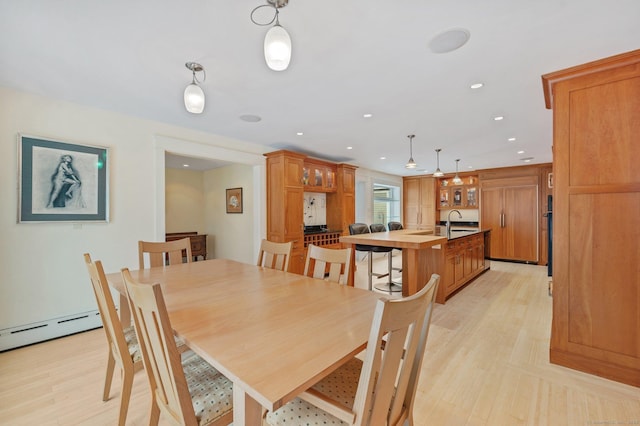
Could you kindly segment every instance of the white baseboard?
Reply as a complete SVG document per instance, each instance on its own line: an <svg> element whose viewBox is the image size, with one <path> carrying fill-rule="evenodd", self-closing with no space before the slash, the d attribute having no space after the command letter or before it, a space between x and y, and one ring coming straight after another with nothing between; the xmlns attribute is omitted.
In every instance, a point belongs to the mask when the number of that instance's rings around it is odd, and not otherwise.
<svg viewBox="0 0 640 426"><path fill-rule="evenodd" d="M97 328L102 326L101 318L97 310L90 311L66 316L0 330L0 351L4 351L72 334L79 332Z"/></svg>

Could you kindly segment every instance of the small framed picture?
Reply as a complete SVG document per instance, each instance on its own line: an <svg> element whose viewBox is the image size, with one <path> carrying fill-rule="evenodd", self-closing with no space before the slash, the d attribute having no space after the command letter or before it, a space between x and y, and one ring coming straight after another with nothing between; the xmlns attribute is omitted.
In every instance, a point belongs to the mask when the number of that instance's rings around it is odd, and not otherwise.
<svg viewBox="0 0 640 426"><path fill-rule="evenodd" d="M243 213L243 202L242 187L236 188L226 189L226 213Z"/></svg>
<svg viewBox="0 0 640 426"><path fill-rule="evenodd" d="M91 146L24 135L18 135L19 172L18 207L18 223L33 222L79 222L83 221L108 222L108 149L104 147Z"/></svg>

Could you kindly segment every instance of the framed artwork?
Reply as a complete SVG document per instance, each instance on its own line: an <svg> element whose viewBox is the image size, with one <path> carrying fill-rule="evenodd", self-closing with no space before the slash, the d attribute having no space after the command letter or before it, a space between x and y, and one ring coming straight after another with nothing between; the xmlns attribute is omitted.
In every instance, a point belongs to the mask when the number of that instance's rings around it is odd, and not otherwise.
<svg viewBox="0 0 640 426"><path fill-rule="evenodd" d="M84 145L18 134L18 223L35 222L108 222L108 148Z"/></svg>
<svg viewBox="0 0 640 426"><path fill-rule="evenodd" d="M243 209L242 188L236 188L226 189L226 213L243 213Z"/></svg>

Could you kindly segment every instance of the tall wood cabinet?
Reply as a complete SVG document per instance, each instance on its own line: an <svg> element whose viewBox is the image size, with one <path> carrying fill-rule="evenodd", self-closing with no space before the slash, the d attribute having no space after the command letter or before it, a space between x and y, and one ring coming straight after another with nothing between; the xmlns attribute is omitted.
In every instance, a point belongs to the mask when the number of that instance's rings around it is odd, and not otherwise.
<svg viewBox="0 0 640 426"><path fill-rule="evenodd" d="M349 235L348 225L355 222L355 175L356 167L346 164L338 164L336 167L336 185L335 192L327 194L327 225L329 229L337 229L342 230L342 235Z"/></svg>
<svg viewBox="0 0 640 426"><path fill-rule="evenodd" d="M490 255L492 259L500 259L532 262L537 263L538 259L538 222L539 212L538 205L539 197L538 192L539 176L524 176L511 178L481 180L481 225L483 229L491 229Z"/></svg>
<svg viewBox="0 0 640 426"><path fill-rule="evenodd" d="M403 178L403 216L404 228L409 229L434 229L436 222L435 188L436 182L436 178L423 176L421 177L407 177Z"/></svg>
<svg viewBox="0 0 640 426"><path fill-rule="evenodd" d="M306 249L304 243L304 192L327 192L327 227L332 230L341 230L344 235L348 234L348 224L355 222L355 166L344 164L332 164L314 159L310 161L306 155L285 150L265 154L267 167L267 239L276 242L294 242L289 267L289 272L303 273L306 256ZM310 171L313 171L314 183L309 182Z"/></svg>
<svg viewBox="0 0 640 426"><path fill-rule="evenodd" d="M286 151L278 151L266 154L267 160L267 239L276 242L286 242L293 241L293 245L290 263L290 271L302 271L304 267L304 248L303 244L304 234L303 207L304 202L303 173L304 155Z"/></svg>
<svg viewBox="0 0 640 426"><path fill-rule="evenodd" d="M554 178L553 247L553 315L550 354L551 362L640 387L640 249L640 166L640 50L630 52L542 76L547 109L553 109Z"/></svg>

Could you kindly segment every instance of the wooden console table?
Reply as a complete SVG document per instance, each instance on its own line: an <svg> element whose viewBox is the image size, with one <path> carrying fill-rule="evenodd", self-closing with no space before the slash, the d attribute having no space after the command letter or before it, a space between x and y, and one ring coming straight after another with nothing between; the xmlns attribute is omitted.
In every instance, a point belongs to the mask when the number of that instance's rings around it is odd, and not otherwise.
<svg viewBox="0 0 640 426"><path fill-rule="evenodd" d="M193 259L197 261L200 255L204 261L207 257L207 244L206 240L207 234L199 234L196 232L184 232L180 233L166 233L166 242L181 239L188 237L190 240Z"/></svg>

